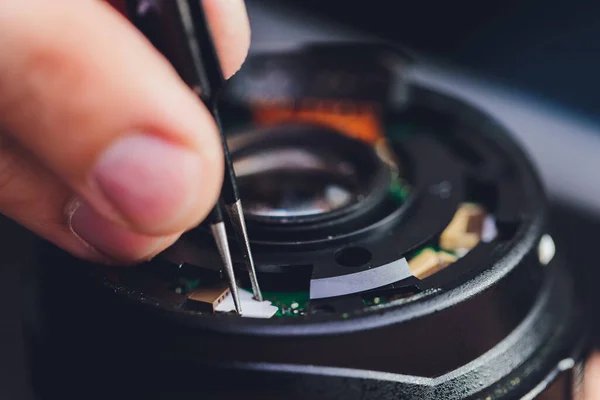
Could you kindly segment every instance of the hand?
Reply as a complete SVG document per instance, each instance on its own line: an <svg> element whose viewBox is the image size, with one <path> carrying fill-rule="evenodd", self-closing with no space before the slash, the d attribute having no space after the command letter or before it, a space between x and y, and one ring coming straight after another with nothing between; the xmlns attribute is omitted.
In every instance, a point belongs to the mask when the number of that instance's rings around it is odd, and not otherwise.
<svg viewBox="0 0 600 400"><path fill-rule="evenodd" d="M584 382L583 399L588 400L600 400L600 353L594 353L588 361L585 372L584 378Z"/></svg>
<svg viewBox="0 0 600 400"><path fill-rule="evenodd" d="M171 66L125 18L109 4L96 0L5 0L0 7L0 212L76 256L96 262L131 263L148 259L165 249L183 233L203 220L217 200L223 173L223 159L217 128L207 109L179 78ZM204 0L225 74L229 77L238 70L247 54L251 35L243 0Z"/></svg>

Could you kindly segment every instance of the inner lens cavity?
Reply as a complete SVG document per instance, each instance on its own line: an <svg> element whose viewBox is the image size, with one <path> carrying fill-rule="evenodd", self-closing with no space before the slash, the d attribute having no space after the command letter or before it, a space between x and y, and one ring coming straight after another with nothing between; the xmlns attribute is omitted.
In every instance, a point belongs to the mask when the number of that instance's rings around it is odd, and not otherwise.
<svg viewBox="0 0 600 400"><path fill-rule="evenodd" d="M256 216L269 217L293 217L317 215L334 211L359 201L361 197L360 183L356 177L356 169L352 164L335 155L309 148L267 148L260 151L240 158L234 161L234 166L238 180L239 189L243 198L246 212Z"/></svg>

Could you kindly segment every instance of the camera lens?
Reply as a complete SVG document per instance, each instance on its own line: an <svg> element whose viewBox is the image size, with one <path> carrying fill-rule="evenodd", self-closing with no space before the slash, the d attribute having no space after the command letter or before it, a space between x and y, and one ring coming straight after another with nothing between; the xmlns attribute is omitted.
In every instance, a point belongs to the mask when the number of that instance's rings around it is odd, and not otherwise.
<svg viewBox="0 0 600 400"><path fill-rule="evenodd" d="M345 399L552 399L572 400L587 351L587 326L570 272L550 236L544 193L536 172L507 130L475 106L419 84L390 51L374 45L318 45L289 53L254 55L229 83L221 115L233 125L226 128L231 158L236 172L258 279L265 302L253 299L243 252L232 234L230 247L244 312L236 315L219 254L209 228L203 225L186 233L172 246L149 262L127 268L90 266L47 244L38 246L40 280L40 325L28 324L36 349L36 384L62 399L66 389L79 397L91 388L107 387L130 398L174 398L179 397L312 400ZM346 85L327 85L343 75ZM277 85L282 76L295 85ZM278 120L264 121L264 114L276 115ZM357 127L376 136L357 135Z"/></svg>
<svg viewBox="0 0 600 400"><path fill-rule="evenodd" d="M351 164L340 159L334 154L328 153L316 154L309 149L297 148L284 148L276 149L270 148L234 161L240 193L243 198L246 214L263 217L278 217L289 218L322 214L336 210L355 202L361 197L359 183L355 177L356 170Z"/></svg>
<svg viewBox="0 0 600 400"><path fill-rule="evenodd" d="M389 183L389 169L372 146L332 129L310 124L286 124L238 132L230 140L230 149L241 197L244 202L245 217L251 222L260 222L264 224L304 224L337 218L373 207L386 195Z"/></svg>

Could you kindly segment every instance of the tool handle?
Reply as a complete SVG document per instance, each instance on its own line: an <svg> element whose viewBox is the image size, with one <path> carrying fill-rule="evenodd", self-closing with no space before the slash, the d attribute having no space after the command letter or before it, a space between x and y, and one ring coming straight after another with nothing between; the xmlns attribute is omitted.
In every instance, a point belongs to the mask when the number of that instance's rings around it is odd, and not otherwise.
<svg viewBox="0 0 600 400"><path fill-rule="evenodd" d="M212 114L216 123L221 137L224 154L225 164L225 174L221 194L225 204L229 205L233 204L239 200L239 194L236 182L236 178L228 147L227 141L223 131L221 122L217 107L218 95L224 85L225 80L220 61L204 9L201 1L193 0L174 0L177 1L186 1L189 9L191 18L193 19L193 35L197 42L198 53L195 62L201 66L197 69L204 71L198 76L201 76L200 83L200 96Z"/></svg>
<svg viewBox="0 0 600 400"><path fill-rule="evenodd" d="M190 49L177 4L171 0L127 0L128 18L151 43L172 65L182 79L188 86L193 87L199 85L197 74L194 63L192 62Z"/></svg>
<svg viewBox="0 0 600 400"><path fill-rule="evenodd" d="M217 95L225 84L225 79L213 36L208 22L202 1L194 0L174 0L179 1L186 2L189 9L193 27L194 35L198 45L199 56L200 60L195 61L202 65L200 67L203 71L203 76L206 82L201 82L201 88L203 92L205 91L206 100L214 104L208 104L213 106L217 99Z"/></svg>
<svg viewBox="0 0 600 400"><path fill-rule="evenodd" d="M210 225L214 225L220 223L224 221L221 206L219 201L218 201L213 208L207 217L206 220Z"/></svg>
<svg viewBox="0 0 600 400"><path fill-rule="evenodd" d="M239 200L239 193L236 181L237 181L226 138L223 132L219 113L217 107L213 105L210 110L216 122L220 135L222 143L222 147L224 154L224 160L225 164L224 169L224 178L221 193L222 198L226 205L231 205L235 203Z"/></svg>
<svg viewBox="0 0 600 400"><path fill-rule="evenodd" d="M214 102L218 93L223 86L225 81L220 62L202 3L198 0L127 0L129 18L132 22L169 61L181 77L201 98L208 105Z"/></svg>
<svg viewBox="0 0 600 400"><path fill-rule="evenodd" d="M219 92L224 85L225 81L221 65L202 3L198 0L128 0L130 19L151 42L170 62L184 81L198 94L212 114L218 127L221 136L225 159L225 172L221 194L225 203L231 205L240 199L236 183L236 179L226 139L223 133L220 119L217 110L217 97Z"/></svg>

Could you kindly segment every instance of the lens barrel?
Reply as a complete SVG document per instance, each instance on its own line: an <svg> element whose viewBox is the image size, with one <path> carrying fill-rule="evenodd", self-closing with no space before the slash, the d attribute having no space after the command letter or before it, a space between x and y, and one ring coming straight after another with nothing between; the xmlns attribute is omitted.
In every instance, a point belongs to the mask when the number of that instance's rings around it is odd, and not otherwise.
<svg viewBox="0 0 600 400"><path fill-rule="evenodd" d="M587 326L570 272L552 241L547 219L545 194L534 168L503 126L476 107L411 81L412 62L390 47L373 44L334 44L303 47L290 52L254 55L230 83L222 108L243 200L248 207L247 223L260 284L278 311L269 318L250 318L192 307L197 288L220 281L223 271L208 229L202 225L186 234L173 246L150 263L125 269L88 265L41 241L32 248L37 274L28 297L37 299L25 327L29 336L35 387L48 398L125 398L195 396L205 399L517 399L576 399L588 349ZM251 287L244 277L242 252L232 249L242 289ZM197 285L186 293L185 284Z"/></svg>

